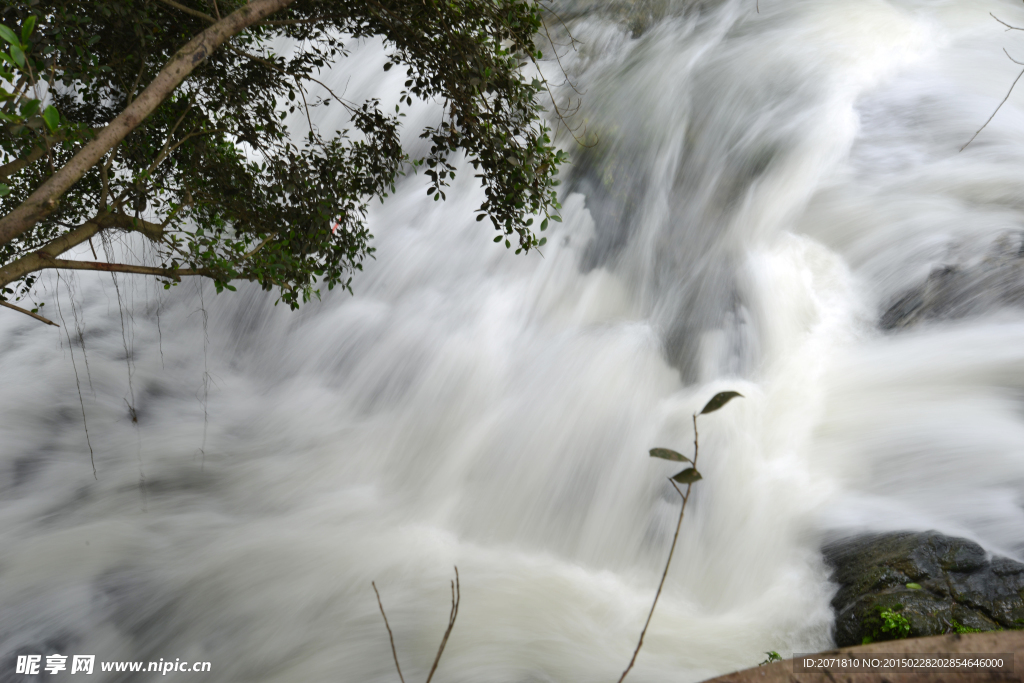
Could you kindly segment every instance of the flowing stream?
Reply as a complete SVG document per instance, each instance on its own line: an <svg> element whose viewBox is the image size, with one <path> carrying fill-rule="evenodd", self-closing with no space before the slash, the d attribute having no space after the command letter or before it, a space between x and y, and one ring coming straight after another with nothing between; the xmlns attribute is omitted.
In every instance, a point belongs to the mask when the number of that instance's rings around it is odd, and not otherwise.
<svg viewBox="0 0 1024 683"><path fill-rule="evenodd" d="M1024 557L1024 93L1014 93L970 147L958 151L995 109L1020 70L1001 50L1024 62L1024 35L1001 27L989 14L1024 27L1024 7L1009 0L745 0L663 3L639 0L632 4L564 5L577 50L559 47L566 72L583 96L578 120L598 145L583 149L561 134L575 161L564 173L564 217L541 254L513 257L472 214L481 197L467 166L443 203L429 200L422 178L410 177L370 218L378 252L352 286L292 313L255 288L217 295L190 282L166 292L145 278L45 277L39 294L60 330L0 309L0 681L32 680L13 671L16 654L96 654L98 660L209 660L211 673L174 675L214 681L397 681L390 644L370 581L377 583L407 682L425 679L448 620L454 565L461 576L461 610L434 680L446 683L565 683L615 681L629 660L661 575L680 501L666 480L678 466L646 456L653 445L692 451L692 415L717 391L734 388L746 396L699 420L701 470L667 583L630 681L694 681L759 663L768 649L787 655L830 647L832 585L818 550L826 540L871 529L932 529L972 538L994 553ZM404 75L382 72L383 51L363 44L331 79L354 96L396 94ZM412 112L410 131L438 113L426 103ZM150 675L97 673L98 680L153 680Z"/></svg>

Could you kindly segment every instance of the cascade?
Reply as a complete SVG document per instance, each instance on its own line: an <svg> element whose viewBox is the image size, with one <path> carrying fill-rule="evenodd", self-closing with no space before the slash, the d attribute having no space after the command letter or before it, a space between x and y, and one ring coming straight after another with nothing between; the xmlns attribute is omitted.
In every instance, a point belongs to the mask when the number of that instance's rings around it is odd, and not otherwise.
<svg viewBox="0 0 1024 683"><path fill-rule="evenodd" d="M371 582L380 590L406 680L425 679L446 625L454 564L461 578L461 609L434 681L485 683L615 681L630 658L663 568L680 501L665 478L679 468L646 455L651 446L692 449L692 414L719 390L737 389L746 397L701 420L702 479L689 506L666 587L630 681L696 681L759 663L768 649L787 655L830 647L832 585L819 548L828 540L869 530L932 529L974 540L993 552L1024 559L1024 106L1017 92L966 150L960 148L995 109L1018 72L1000 48L1024 60L1024 38L989 17L1024 26L1024 8L999 0L786 0L681 2L566 3L565 18L579 46L559 49L594 147L581 148L562 133L574 163L564 171L563 217L540 254L513 257L473 217L481 196L467 164L443 202L433 202L415 177L370 213L376 256L353 281L354 296L338 290L292 313L255 287L221 295L190 282L168 291L141 277L41 278L48 311L84 328L83 340L0 310L0 662L22 653L93 653L101 660L210 660L214 681L394 681L394 662ZM383 74L380 46L365 43L328 79L364 96L398 93L403 74ZM437 113L428 102L415 110L407 128Z"/></svg>

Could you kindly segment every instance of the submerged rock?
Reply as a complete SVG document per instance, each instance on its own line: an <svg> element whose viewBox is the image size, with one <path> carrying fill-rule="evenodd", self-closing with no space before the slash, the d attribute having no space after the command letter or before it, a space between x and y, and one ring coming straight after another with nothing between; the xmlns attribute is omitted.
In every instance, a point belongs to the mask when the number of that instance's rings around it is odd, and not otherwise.
<svg viewBox="0 0 1024 683"><path fill-rule="evenodd" d="M954 632L986 631L1024 628L1024 565L1004 557L988 558L980 545L965 539L929 532L901 532L861 536L832 543L823 549L826 562L835 570L832 579L841 586L831 602L836 613L834 642L841 647L900 637L922 637Z"/></svg>
<svg viewBox="0 0 1024 683"><path fill-rule="evenodd" d="M969 316L982 314L1005 308L1024 308L1024 234L1013 233L1001 235L981 258L953 258L951 262L943 263L934 267L924 282L905 291L888 304L878 324L883 330L894 331L928 321L961 319Z"/></svg>

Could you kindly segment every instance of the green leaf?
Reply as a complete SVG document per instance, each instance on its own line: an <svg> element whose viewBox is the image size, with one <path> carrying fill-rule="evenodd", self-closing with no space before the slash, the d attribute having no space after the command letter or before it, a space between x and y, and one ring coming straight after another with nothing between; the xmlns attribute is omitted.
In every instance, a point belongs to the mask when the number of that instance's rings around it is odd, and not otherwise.
<svg viewBox="0 0 1024 683"><path fill-rule="evenodd" d="M0 184L0 197L6 196L10 191L10 187L4 184Z"/></svg>
<svg viewBox="0 0 1024 683"><path fill-rule="evenodd" d="M18 65L19 67L24 68L25 66L25 55L23 51L20 46L15 44L11 46L10 53L12 57Z"/></svg>
<svg viewBox="0 0 1024 683"><path fill-rule="evenodd" d="M665 448L654 448L649 451L651 457L654 457L679 462L688 462L692 463L692 460L678 452L674 450Z"/></svg>
<svg viewBox="0 0 1024 683"><path fill-rule="evenodd" d="M20 108L21 114L25 119L33 116L38 112L41 102L36 99L32 99L25 102Z"/></svg>
<svg viewBox="0 0 1024 683"><path fill-rule="evenodd" d="M921 590L922 588L920 584L914 583L907 583L906 586L908 589L917 590Z"/></svg>
<svg viewBox="0 0 1024 683"><path fill-rule="evenodd" d="M21 35L21 42L27 45L29 37L34 29L37 20L36 16L29 16L22 28Z"/></svg>
<svg viewBox="0 0 1024 683"><path fill-rule="evenodd" d="M672 477L672 480L684 484L691 484L702 479L702 475L698 471L691 467L684 470Z"/></svg>
<svg viewBox="0 0 1024 683"><path fill-rule="evenodd" d="M0 38L1 38L10 44L15 45L19 44L18 38L16 34L8 27L6 25L0 24Z"/></svg>
<svg viewBox="0 0 1024 683"><path fill-rule="evenodd" d="M727 391L725 392L721 392L713 397L705 406L702 410L700 414L707 414L718 410L727 404L732 399L736 397L744 397L736 391Z"/></svg>

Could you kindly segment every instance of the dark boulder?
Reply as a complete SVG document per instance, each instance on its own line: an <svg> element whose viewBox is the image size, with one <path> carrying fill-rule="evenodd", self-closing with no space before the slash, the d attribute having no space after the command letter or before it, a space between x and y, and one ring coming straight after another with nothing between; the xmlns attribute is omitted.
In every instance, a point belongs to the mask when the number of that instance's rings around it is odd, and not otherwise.
<svg viewBox="0 0 1024 683"><path fill-rule="evenodd" d="M834 570L832 580L840 585L832 603L836 613L835 642L841 647L900 637L921 637L953 632L989 631L1024 628L1024 564L1000 557L989 559L982 547L966 539L950 537L932 532L901 532L860 536L831 543L823 549L825 560Z"/></svg>

